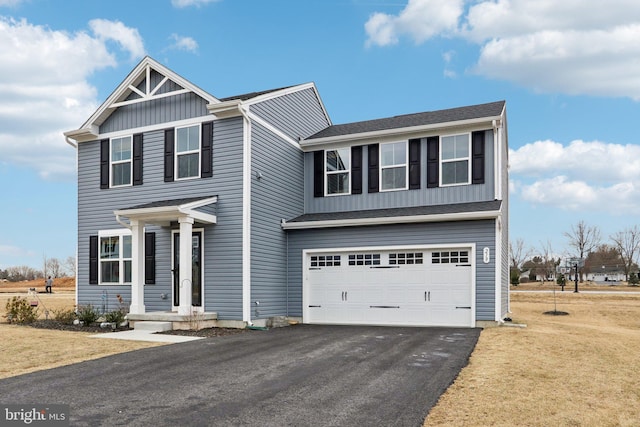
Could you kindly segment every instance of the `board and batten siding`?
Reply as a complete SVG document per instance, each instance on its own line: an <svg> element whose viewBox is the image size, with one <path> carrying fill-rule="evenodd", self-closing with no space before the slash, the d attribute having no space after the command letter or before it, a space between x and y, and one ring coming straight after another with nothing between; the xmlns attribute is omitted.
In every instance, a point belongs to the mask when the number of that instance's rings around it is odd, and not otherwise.
<svg viewBox="0 0 640 427"><path fill-rule="evenodd" d="M286 249L287 239L286 233L281 227L281 220L303 214L303 154L300 149L281 139L255 122L252 128L252 162L251 215L251 318L256 319L287 315L287 299L288 295L286 263L287 253Z"/></svg>
<svg viewBox="0 0 640 427"><path fill-rule="evenodd" d="M290 316L302 316L303 256L302 251L306 249L343 248L357 247L407 245L441 245L445 249L449 244L476 243L475 265L476 269L476 320L495 320L495 289L496 283L495 270L495 220L477 220L454 222L405 224L376 226L289 230L288 257ZM489 248L492 255L489 263L483 263L483 250L485 246Z"/></svg>
<svg viewBox="0 0 640 427"><path fill-rule="evenodd" d="M323 213L419 206L452 204L493 200L495 195L494 184L494 160L493 133L490 129L485 134L485 184L463 185L431 188L427 188L427 153L426 138L422 139L420 156L421 160L421 184L420 189L368 193L368 174L366 170L366 160L368 156L368 145L363 145L362 156L363 154L362 194L348 195L334 195L322 197L314 197L313 185L314 181L314 152L305 152L305 213Z"/></svg>
<svg viewBox="0 0 640 427"><path fill-rule="evenodd" d="M316 93L312 88L308 88L255 104L250 107L250 111L282 131L288 136L297 142L299 138L305 138L320 131L330 125L325 115Z"/></svg>
<svg viewBox="0 0 640 427"><path fill-rule="evenodd" d="M176 121L205 116L208 114L206 107L207 101L195 94L191 92L173 96L122 106L112 113L106 121L100 125L100 134L104 134L124 130L156 125Z"/></svg>
<svg viewBox="0 0 640 427"><path fill-rule="evenodd" d="M98 234L98 230L117 229L123 228L116 221L113 211L156 201L217 195L218 201L215 207L218 223L204 227L204 262L205 310L218 312L220 319L242 319L242 185L242 118L215 120L213 134L213 177L170 182L164 182L164 133L163 129L144 133L143 138L143 185L104 189L100 189L100 141L80 143L78 147L78 303L82 305L91 304L99 306L105 289L110 295L120 294L130 304L130 285L89 285L89 236ZM165 311L171 309L171 231L179 227L175 224L170 227L147 226L147 231L156 232L156 285L145 285L145 303L147 311ZM162 299L162 294L168 294L170 298ZM197 223L193 228L202 228Z"/></svg>

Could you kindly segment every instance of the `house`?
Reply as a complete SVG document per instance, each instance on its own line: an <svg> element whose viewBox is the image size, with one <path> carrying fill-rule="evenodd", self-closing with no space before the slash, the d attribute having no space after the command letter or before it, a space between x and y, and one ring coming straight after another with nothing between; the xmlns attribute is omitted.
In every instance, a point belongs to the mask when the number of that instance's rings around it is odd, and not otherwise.
<svg viewBox="0 0 640 427"><path fill-rule="evenodd" d="M508 199L506 110L504 101L333 126L314 83L217 99L148 56L141 61L90 118L79 128L65 133L68 142L77 149L78 177L78 245L77 304L106 305L118 294L128 301L131 321L172 320L174 327L194 316L210 325L230 326L265 325L276 319L316 323L476 327L500 322L508 311Z"/></svg>

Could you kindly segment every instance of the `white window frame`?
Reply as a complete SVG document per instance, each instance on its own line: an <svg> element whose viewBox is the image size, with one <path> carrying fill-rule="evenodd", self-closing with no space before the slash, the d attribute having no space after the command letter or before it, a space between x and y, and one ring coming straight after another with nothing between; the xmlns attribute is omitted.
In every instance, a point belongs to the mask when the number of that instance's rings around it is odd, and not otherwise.
<svg viewBox="0 0 640 427"><path fill-rule="evenodd" d="M380 143L379 156L380 174L379 172L379 191L382 192L395 191L408 190L409 181L409 175L408 173L409 169L408 165L409 161L408 157L409 153L408 141L393 141L395 142ZM383 152L382 146L394 145L396 144L404 144L405 150L405 154L404 163L399 163L387 166L383 166L382 160ZM395 188L383 189L383 169L391 169L398 168L403 166L405 170L405 186Z"/></svg>
<svg viewBox="0 0 640 427"><path fill-rule="evenodd" d="M133 178L133 135L124 135L122 136L110 138L109 149L109 183L111 188L124 187L128 186L132 186ZM119 140L126 139L128 138L130 142L130 158L125 160L113 161L113 146L114 140ZM124 164L129 162L130 173L130 177L129 183L116 185L113 183L115 174L113 172L113 165Z"/></svg>
<svg viewBox="0 0 640 427"><path fill-rule="evenodd" d="M351 175L351 147L339 147L341 148L326 149L324 152L324 171L325 189L324 187L325 196L339 196L350 195L351 193L352 176ZM337 151L341 150L346 150L347 154L348 162L348 168L343 170L329 171L327 169L327 158L328 152ZM348 178L348 187L346 192L338 193L329 193L329 176L332 175L343 174L346 173Z"/></svg>
<svg viewBox="0 0 640 427"><path fill-rule="evenodd" d="M200 124L193 124L191 125L181 126L175 128L174 155L174 178L177 181L195 179L200 178L201 172L201 148L201 138L202 140L201 132L202 132ZM178 129L192 128L190 127L197 127L198 131L198 135L197 139L198 143L198 148L195 150L189 150L181 152L178 151ZM197 175L185 177L179 178L179 157L185 155L190 155L193 154L198 154L197 169Z"/></svg>
<svg viewBox="0 0 640 427"><path fill-rule="evenodd" d="M458 186L471 184L471 172L472 174L471 165L471 133L463 133L444 135L440 136L439 155L439 185L442 187ZM443 159L443 141L445 138L462 136L463 135L467 135L467 157L461 157L450 159ZM444 184L443 181L443 165L446 163L452 163L459 162L467 160L467 182L459 182Z"/></svg>
<svg viewBox="0 0 640 427"><path fill-rule="evenodd" d="M99 285L129 285L132 283L124 280L125 270L124 266L126 261L133 263L133 253L131 254L131 258L124 258L123 250L124 248L123 237L128 236L132 236L131 230L127 229L114 229L112 230L100 230L98 233L98 281ZM102 258L102 238L112 238L117 236L119 239L119 251L118 258ZM102 262L114 262L116 261L119 263L119 275L118 282L103 282L102 273Z"/></svg>

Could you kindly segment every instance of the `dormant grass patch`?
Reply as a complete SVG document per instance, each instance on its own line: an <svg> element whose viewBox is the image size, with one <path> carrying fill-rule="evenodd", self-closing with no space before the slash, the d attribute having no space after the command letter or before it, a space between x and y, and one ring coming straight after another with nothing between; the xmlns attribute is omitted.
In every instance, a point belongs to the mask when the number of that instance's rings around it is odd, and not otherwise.
<svg viewBox="0 0 640 427"><path fill-rule="evenodd" d="M5 317L5 304L14 294L0 293L0 378L4 378L50 368L72 364L86 360L95 359L109 355L155 346L163 344L120 340L105 340L90 338L91 333L38 329L27 326L13 325L8 324ZM54 285L53 294L38 293L38 309L39 317L44 320L44 306L50 313L50 317L53 310L68 309L74 309L75 295L73 288L58 288ZM33 287L34 283L27 283L4 285L0 292L14 291L31 300L27 293L28 287Z"/></svg>
<svg viewBox="0 0 640 427"><path fill-rule="evenodd" d="M433 409L425 421L424 426L456 425L475 426L547 426L552 425L575 426L637 426L640 419L640 365L638 357L640 353L640 295L627 294L601 295L566 291L556 293L557 310L569 312L568 316L551 316L542 313L554 310L554 295L550 293L512 294L512 317L515 323L528 324L526 329L503 327L484 330L467 366Z"/></svg>

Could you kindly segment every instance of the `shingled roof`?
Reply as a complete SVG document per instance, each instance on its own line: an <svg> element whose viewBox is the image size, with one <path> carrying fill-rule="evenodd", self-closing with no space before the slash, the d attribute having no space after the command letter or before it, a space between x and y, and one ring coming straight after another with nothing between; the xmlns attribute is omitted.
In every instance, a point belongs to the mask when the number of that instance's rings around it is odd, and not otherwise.
<svg viewBox="0 0 640 427"><path fill-rule="evenodd" d="M489 103L462 107L449 109L403 115L386 118L351 123L335 125L328 127L313 135L305 139L307 140L325 138L393 129L407 128L411 127L475 119L486 117L495 117L501 114L505 105L505 100Z"/></svg>
<svg viewBox="0 0 640 427"><path fill-rule="evenodd" d="M223 102L233 100L239 99L237 100L245 101L259 96L278 91L287 89L294 86L288 86L284 87L273 89L256 92L247 93L218 99Z"/></svg>

